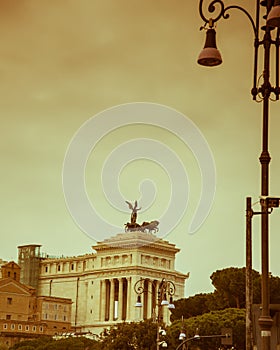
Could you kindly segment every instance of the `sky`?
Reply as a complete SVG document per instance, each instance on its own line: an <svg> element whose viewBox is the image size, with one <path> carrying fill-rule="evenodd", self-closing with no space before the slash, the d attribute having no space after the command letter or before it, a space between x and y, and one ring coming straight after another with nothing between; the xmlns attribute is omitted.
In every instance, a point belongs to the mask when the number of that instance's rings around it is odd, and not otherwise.
<svg viewBox="0 0 280 350"><path fill-rule="evenodd" d="M251 196L255 211L259 211L260 179L259 157L261 152L262 104L254 102L251 97L253 62L253 32L249 21L243 13L233 9L229 19L221 19L217 25L217 44L223 58L222 65L212 68L198 66L196 60L205 42L205 31L198 30L204 24L198 13L198 1L142 0L67 0L0 0L0 39L1 181L1 242L0 259L17 260L17 246L25 244L42 244L41 251L56 256L73 256L92 252L92 247L96 242L123 231L125 223L130 220L130 210L125 202L138 200L138 222L160 220L158 236L175 244L181 250L176 257L176 270L190 274L185 290L186 296L214 291L209 277L214 271L232 266L245 267L245 205L247 196ZM270 103L269 146L272 159L270 167L270 195L280 195L279 182L280 170L279 103ZM275 209L270 217L270 270L273 275L280 275L280 265L278 259L280 210ZM260 218L256 215L253 219L253 267L260 272ZM85 229L79 222L84 207L79 196L83 188L83 181L92 212L87 213ZM198 225L192 234L189 229L201 196L207 199L199 210ZM254 16L254 2L235 1L235 4L247 5L246 9ZM65 161L74 152L75 156L66 167ZM89 153L81 154L88 140ZM84 175L84 179L77 180L80 170ZM259 76L262 71L262 58L260 60Z"/></svg>

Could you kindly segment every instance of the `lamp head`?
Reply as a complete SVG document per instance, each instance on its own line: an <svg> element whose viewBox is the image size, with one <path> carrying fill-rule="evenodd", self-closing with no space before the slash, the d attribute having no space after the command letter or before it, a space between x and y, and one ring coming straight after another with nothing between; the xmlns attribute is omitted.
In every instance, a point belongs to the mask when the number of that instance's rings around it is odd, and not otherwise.
<svg viewBox="0 0 280 350"><path fill-rule="evenodd" d="M186 337L186 335L182 330L179 336L179 340L184 340Z"/></svg>
<svg viewBox="0 0 280 350"><path fill-rule="evenodd" d="M274 5L271 9L268 15L267 20L267 26L276 28L274 27L280 28L280 0L276 0L274 1Z"/></svg>
<svg viewBox="0 0 280 350"><path fill-rule="evenodd" d="M164 293L163 298L161 302L161 304L162 306L167 305L169 305L169 302L168 302L166 293Z"/></svg>
<svg viewBox="0 0 280 350"><path fill-rule="evenodd" d="M137 301L135 304L135 307L142 307L143 306L141 300L141 296L139 295L138 294Z"/></svg>
<svg viewBox="0 0 280 350"><path fill-rule="evenodd" d="M206 41L203 49L199 55L198 60L197 59L198 64L205 66L216 66L221 64L222 62L221 54L217 48L216 43L216 33L215 29L211 28L209 28L206 33Z"/></svg>

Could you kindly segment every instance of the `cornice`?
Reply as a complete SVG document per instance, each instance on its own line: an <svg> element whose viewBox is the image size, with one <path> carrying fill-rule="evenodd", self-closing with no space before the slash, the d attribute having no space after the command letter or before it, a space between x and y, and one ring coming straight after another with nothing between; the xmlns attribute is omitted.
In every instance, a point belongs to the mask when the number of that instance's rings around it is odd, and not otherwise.
<svg viewBox="0 0 280 350"><path fill-rule="evenodd" d="M141 232L139 231L133 231L135 232L120 233L113 237L104 240L91 247L96 251L99 252L107 251L110 252L130 249L137 250L145 251L149 250L156 251L167 251L171 253L175 254L181 250L175 246L175 245L156 236L154 234Z"/></svg>
<svg viewBox="0 0 280 350"><path fill-rule="evenodd" d="M39 280L43 282L44 280L47 281L54 279L54 280L63 279L70 279L72 278L76 280L79 279L92 276L93 278L114 277L119 277L123 276L127 277L140 276L140 275L144 276L148 276L152 277L157 278L164 276L168 276L168 278L178 279L185 280L189 278L189 273L185 274L172 270L173 271L164 270L149 268L131 266L127 266L129 267L106 269L98 269L90 273L85 273L66 275L58 275L58 274L46 276L40 276Z"/></svg>

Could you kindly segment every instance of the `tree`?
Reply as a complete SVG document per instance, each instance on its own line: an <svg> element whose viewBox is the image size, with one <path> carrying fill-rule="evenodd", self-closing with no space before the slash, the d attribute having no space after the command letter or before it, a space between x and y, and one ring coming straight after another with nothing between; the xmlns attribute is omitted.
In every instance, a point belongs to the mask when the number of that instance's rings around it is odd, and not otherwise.
<svg viewBox="0 0 280 350"><path fill-rule="evenodd" d="M188 298L184 298L174 301L175 309L171 309L172 314L171 315L171 321L173 321L177 319L181 319L182 315L185 319L190 317L199 315L210 311L208 304L209 304L209 299L211 298L210 294L197 294Z"/></svg>
<svg viewBox="0 0 280 350"><path fill-rule="evenodd" d="M91 340L84 337L71 337L63 339L58 340L54 340L50 337L41 337L33 340L23 341L14 345L10 350L100 350L100 343L97 341Z"/></svg>
<svg viewBox="0 0 280 350"><path fill-rule="evenodd" d="M156 324L150 320L140 322L124 323L119 324L115 327L111 327L111 328L107 335L100 344L102 350L121 350L156 350Z"/></svg>
<svg viewBox="0 0 280 350"><path fill-rule="evenodd" d="M187 338L193 337L197 332L201 336L217 335L221 334L222 328L231 328L233 333L233 344L237 349L241 349L245 347L245 309L229 308L222 310L209 312L199 316L191 317L184 321L184 327L186 332ZM172 324L167 330L167 339L168 347L175 349L180 343L179 339L178 339L182 325L182 321L176 320ZM189 344L188 348L190 349L194 346L198 346L203 350L213 350L218 348L221 343L221 338L217 337L212 338L202 338L199 340L192 340Z"/></svg>
<svg viewBox="0 0 280 350"><path fill-rule="evenodd" d="M239 308L245 306L245 268L236 268L230 267L232 268L227 268L222 270L218 270L211 275L210 277L218 295L225 301L227 307L234 307Z"/></svg>

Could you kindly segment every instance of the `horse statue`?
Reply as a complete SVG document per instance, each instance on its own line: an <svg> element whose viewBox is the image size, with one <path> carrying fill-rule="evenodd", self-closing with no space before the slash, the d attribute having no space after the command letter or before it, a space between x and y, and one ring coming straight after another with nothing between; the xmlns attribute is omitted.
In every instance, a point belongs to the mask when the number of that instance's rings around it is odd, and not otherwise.
<svg viewBox="0 0 280 350"><path fill-rule="evenodd" d="M131 231L138 231L145 232L154 233L158 232L159 228L158 229L159 221L155 220L154 220L150 222L146 222L144 221L141 225L136 222L137 218L137 212L142 208L138 208L138 204L136 200L133 206L131 202L125 201L128 205L132 212L131 213L131 220L130 224L129 222L125 224L125 230L126 232Z"/></svg>

